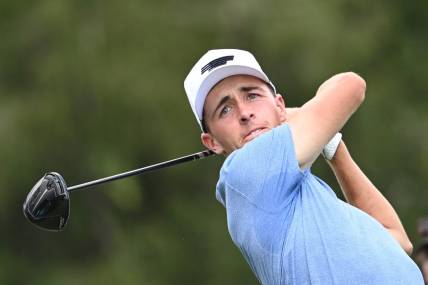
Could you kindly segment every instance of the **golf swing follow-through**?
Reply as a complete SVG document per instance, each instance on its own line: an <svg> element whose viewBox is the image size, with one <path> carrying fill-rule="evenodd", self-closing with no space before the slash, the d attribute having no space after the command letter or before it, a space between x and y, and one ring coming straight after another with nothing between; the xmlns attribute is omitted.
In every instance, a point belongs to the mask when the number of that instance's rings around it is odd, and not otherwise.
<svg viewBox="0 0 428 285"><path fill-rule="evenodd" d="M228 230L233 241L261 284L386 284L424 284L421 272L408 255L412 250L412 245L394 209L353 160L343 141L338 133L365 98L366 82L354 72L338 73L322 83L313 98L298 108L286 108L285 100L277 91L252 54L246 51L233 49L208 50L191 69L184 83L189 102L202 131L201 136L202 143L209 149L227 157L222 166L216 188L216 198L226 209ZM326 183L311 173L311 165L322 152L335 175L346 200L342 201Z"/></svg>
<svg viewBox="0 0 428 285"><path fill-rule="evenodd" d="M197 61L184 81L185 90L192 110L202 131L201 142L209 150L189 157L196 159L215 154L226 156L216 187L216 198L226 209L228 229L231 237L261 284L423 284L421 272L408 255L412 250L412 245L393 207L369 179L352 158L339 132L364 100L366 87L365 82L360 76L352 72L341 73L333 76L321 84L314 97L299 108L287 108L283 97L277 91L252 54L246 51L234 49L209 50ZM32 189L24 204L24 213L30 221L45 229L60 230L67 224L69 210L69 192L76 189L110 181L112 177L67 188L64 180L58 173L48 173ZM342 201L326 183L311 173L311 166L321 153L334 173L346 200Z"/></svg>

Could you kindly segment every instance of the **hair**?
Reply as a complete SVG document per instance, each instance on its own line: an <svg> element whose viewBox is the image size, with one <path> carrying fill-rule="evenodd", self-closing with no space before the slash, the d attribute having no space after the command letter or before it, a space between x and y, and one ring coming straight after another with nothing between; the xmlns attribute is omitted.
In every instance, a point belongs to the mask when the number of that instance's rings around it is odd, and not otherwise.
<svg viewBox="0 0 428 285"><path fill-rule="evenodd" d="M200 121L202 129L202 131L205 133L210 133L208 125L205 120L205 110L203 107L202 114L202 119ZM269 89L274 97L276 96L274 87L270 84L266 82L264 82L265 84Z"/></svg>
<svg viewBox="0 0 428 285"><path fill-rule="evenodd" d="M200 121L202 129L203 132L205 133L209 133L209 129L204 117L205 117L204 115L205 111L203 109L202 116L202 120Z"/></svg>

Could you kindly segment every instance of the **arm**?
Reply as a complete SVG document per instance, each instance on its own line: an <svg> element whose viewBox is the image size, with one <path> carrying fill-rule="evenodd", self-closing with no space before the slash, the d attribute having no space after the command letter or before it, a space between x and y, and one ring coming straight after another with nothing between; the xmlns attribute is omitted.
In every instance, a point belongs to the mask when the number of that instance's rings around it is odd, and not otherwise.
<svg viewBox="0 0 428 285"><path fill-rule="evenodd" d="M337 74L322 84L313 98L305 104L296 112L287 118L293 137L297 159L301 168L311 163L316 159L324 146L343 126L363 101L365 94L365 83L363 79L353 72Z"/></svg>
<svg viewBox="0 0 428 285"><path fill-rule="evenodd" d="M342 140L332 160L328 162L334 173L345 197L348 203L360 209L370 215L382 224L399 243L404 250L409 254L412 252L413 247L403 227L397 214L389 202L373 184L353 160L345 145Z"/></svg>

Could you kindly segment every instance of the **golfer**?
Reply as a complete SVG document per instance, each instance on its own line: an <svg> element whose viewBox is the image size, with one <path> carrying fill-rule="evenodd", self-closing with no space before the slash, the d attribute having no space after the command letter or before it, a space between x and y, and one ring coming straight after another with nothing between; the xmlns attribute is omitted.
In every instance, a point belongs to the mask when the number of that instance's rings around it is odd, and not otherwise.
<svg viewBox="0 0 428 285"><path fill-rule="evenodd" d="M227 157L221 169L215 197L226 207L228 228L232 239L262 284L386 284L423 284L421 272L408 255L412 250L412 245L394 209L354 162L345 145L337 134L364 100L366 83L359 75L349 72L335 75L321 85L313 98L299 108L287 109L284 99L276 90L251 53L242 50L225 49L208 51L193 67L184 82L186 92L192 109L202 129L201 140L206 147ZM338 199L329 186L311 173L310 166L323 151L336 176L347 202Z"/></svg>

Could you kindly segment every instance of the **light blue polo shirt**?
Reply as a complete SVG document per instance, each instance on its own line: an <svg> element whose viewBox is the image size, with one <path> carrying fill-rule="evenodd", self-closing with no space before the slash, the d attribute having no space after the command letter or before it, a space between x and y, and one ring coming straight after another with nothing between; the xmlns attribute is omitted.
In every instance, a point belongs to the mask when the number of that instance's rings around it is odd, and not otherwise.
<svg viewBox="0 0 428 285"><path fill-rule="evenodd" d="M262 284L319 284L323 285L334 284L380 284L389 285L396 284L411 285L424 284L420 270L398 243L379 222L364 212L338 199L329 186L310 172L310 170L301 171L296 160L292 136L288 125L284 124L258 137L230 155L223 164L216 190L216 198L226 207L228 228L232 239Z"/></svg>

